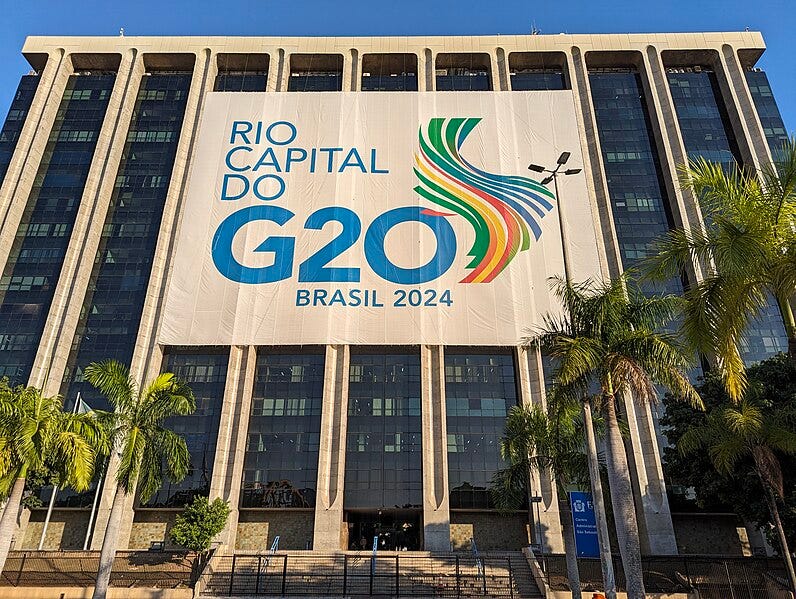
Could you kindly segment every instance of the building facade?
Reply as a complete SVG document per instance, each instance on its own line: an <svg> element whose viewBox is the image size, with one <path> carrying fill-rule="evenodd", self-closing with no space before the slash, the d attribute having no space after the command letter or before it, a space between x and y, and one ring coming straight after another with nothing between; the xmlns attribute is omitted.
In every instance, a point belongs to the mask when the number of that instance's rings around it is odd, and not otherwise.
<svg viewBox="0 0 796 599"><path fill-rule="evenodd" d="M384 548L442 550L466 548L474 537L481 548L514 548L537 540L556 553L563 549L558 495L552 481L534 479L532 514L499 515L492 507L487 486L501 463L499 447L505 416L512 405L544 402L545 371L543 357L517 343L501 346L414 344L166 345L159 341L179 230L185 223L185 200L197 150L197 137L211 92L298 94L314 92L429 92L499 94L559 92L571 98L600 273L614 276L647 254L651 241L669 228L701 222L697 202L677 186L677 166L697 156L756 169L771 159L786 133L764 71L754 68L765 47L760 33L360 38L29 37L22 50L33 70L22 78L0 135L0 376L62 394L70 407L79 396L93 407L108 407L82 376L87 364L110 357L129 364L136 380L143 381L162 371L174 372L191 384L197 399L197 412L169 423L187 439L193 466L184 482L165 485L149 502L129 504L121 546L144 548L163 539L177 511L197 493L228 500L233 510L221 543L230 550L265 550L279 534L281 549L364 549L377 534ZM675 554L690 542L679 537L669 508L654 411L629 402L625 407L630 433L627 443L645 553ZM88 531L94 491L58 494L44 548L100 547L113 493L113 463L101 490L96 520ZM752 362L785 349L784 331L774 308L746 338L745 357ZM16 548L37 547L45 511L35 510L17 535ZM675 293L702 275L697 266L664 287Z"/></svg>

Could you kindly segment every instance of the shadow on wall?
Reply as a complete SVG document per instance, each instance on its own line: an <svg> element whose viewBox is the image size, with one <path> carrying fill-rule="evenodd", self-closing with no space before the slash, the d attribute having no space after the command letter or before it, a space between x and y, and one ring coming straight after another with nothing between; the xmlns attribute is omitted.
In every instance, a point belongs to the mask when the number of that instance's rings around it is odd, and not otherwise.
<svg viewBox="0 0 796 599"><path fill-rule="evenodd" d="M470 539L474 538L480 551L498 550L511 551L517 551L530 544L530 527L527 521L527 514L514 514L503 516L493 513L461 512L451 512L451 548L455 551L465 551L470 549Z"/></svg>

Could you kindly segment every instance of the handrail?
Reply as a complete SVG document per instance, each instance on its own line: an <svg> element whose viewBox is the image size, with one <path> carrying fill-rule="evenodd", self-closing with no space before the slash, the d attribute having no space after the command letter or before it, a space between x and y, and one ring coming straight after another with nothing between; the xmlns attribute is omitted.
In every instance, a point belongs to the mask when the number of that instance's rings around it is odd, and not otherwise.
<svg viewBox="0 0 796 599"><path fill-rule="evenodd" d="M475 559L478 572L479 576L481 576L483 581L483 594L486 595L487 593L486 575L485 568L480 557L475 539L470 537L471 550Z"/></svg>

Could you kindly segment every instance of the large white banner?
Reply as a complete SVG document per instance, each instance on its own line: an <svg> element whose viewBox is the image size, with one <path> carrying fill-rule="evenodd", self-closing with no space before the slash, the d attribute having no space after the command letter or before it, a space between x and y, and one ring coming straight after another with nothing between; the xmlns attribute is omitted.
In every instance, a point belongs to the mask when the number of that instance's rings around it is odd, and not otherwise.
<svg viewBox="0 0 796 599"><path fill-rule="evenodd" d="M548 277L563 274L562 245L558 222L560 201L574 280L599 276L595 226L583 173L558 178L559 199L552 182L540 183L544 175L526 169L531 162L552 168L562 152L572 152L566 168L583 167L571 91L504 93L210 93L207 98L195 150L170 279L160 342L169 345L380 344L513 345L547 312L558 308L549 290Z"/></svg>

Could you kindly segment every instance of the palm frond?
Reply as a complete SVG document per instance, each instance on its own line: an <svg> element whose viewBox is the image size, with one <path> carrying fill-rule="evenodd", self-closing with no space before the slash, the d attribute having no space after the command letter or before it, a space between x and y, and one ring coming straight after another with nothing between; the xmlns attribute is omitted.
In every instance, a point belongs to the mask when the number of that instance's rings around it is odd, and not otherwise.
<svg viewBox="0 0 796 599"><path fill-rule="evenodd" d="M157 439L164 462L166 475L174 482L181 482L185 477L189 470L191 462L191 456L183 437L167 429L161 429L157 435Z"/></svg>
<svg viewBox="0 0 796 599"><path fill-rule="evenodd" d="M146 431L142 431L140 428L134 427L127 431L123 439L120 439L121 445L121 450L119 456L119 465L117 471L117 482L126 494L133 493L138 483L142 462L148 455L148 447Z"/></svg>
<svg viewBox="0 0 796 599"><path fill-rule="evenodd" d="M108 360L98 363L93 363L86 367L84 374L85 378L104 395L117 410L127 411L137 396L137 386L127 366L115 360Z"/></svg>

